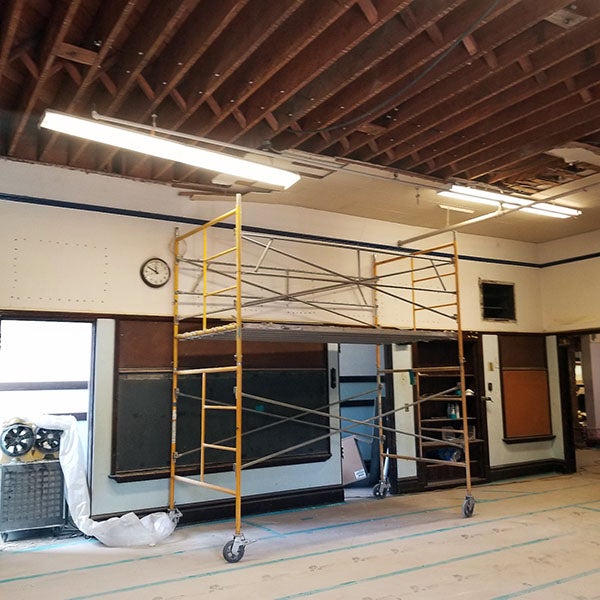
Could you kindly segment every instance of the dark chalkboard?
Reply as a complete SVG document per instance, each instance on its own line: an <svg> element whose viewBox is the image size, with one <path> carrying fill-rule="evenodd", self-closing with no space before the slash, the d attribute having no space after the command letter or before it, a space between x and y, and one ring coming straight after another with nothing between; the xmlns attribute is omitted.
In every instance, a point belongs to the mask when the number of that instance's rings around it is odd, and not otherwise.
<svg viewBox="0 0 600 600"><path fill-rule="evenodd" d="M242 388L244 393L294 405L297 409L271 405L267 402L247 397L243 398L243 461L258 459L293 446L301 446L272 459L270 464L324 460L330 456L329 438L302 445L306 442L328 433L329 419L321 415L298 415L306 408L325 411L328 404L328 379L326 369L272 369L244 371ZM119 373L116 403L116 419L113 445L112 476L117 480L168 475L171 423L171 373ZM184 454L177 462L178 472L187 474L197 472L199 463L199 451L187 452L200 447L201 421L201 375L180 376L177 417L177 451ZM233 411L207 411L206 442L230 446L234 445L235 424ZM230 405L234 403L235 373L218 373L207 376L207 396L212 403ZM233 460L233 453L221 450L208 449L206 456L207 470L230 470Z"/></svg>

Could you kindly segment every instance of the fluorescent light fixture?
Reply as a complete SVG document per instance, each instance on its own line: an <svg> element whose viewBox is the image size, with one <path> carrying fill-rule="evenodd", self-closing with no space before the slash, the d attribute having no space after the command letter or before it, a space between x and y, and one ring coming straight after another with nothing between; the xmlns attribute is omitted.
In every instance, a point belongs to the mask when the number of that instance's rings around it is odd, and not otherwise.
<svg viewBox="0 0 600 600"><path fill-rule="evenodd" d="M255 181L282 187L285 190L298 181L300 176L292 172L188 145L157 136L138 132L122 127L93 120L76 117L50 110L46 110L40 123L41 127L93 141L152 156L182 163L199 168L228 174L246 181Z"/></svg>
<svg viewBox="0 0 600 600"><path fill-rule="evenodd" d="M517 197L479 189L456 185L452 185L450 189L437 193L442 196L473 202L506 209L515 209L521 207L520 211L543 216L558 218L567 218L582 214L579 210L553 204L533 201Z"/></svg>

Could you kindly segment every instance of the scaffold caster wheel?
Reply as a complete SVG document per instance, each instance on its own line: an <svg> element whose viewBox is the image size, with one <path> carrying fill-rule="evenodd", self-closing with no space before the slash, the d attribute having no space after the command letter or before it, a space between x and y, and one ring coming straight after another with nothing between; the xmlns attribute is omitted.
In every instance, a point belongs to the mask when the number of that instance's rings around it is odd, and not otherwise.
<svg viewBox="0 0 600 600"><path fill-rule="evenodd" d="M388 493L389 487L387 483L385 482L378 482L373 488L373 496L378 499L381 499L385 497Z"/></svg>
<svg viewBox="0 0 600 600"><path fill-rule="evenodd" d="M463 514L466 518L470 518L473 514L475 505L475 500L473 496L466 496L465 500L462 507Z"/></svg>
<svg viewBox="0 0 600 600"><path fill-rule="evenodd" d="M230 563L235 563L240 561L244 555L246 542L243 538L241 539L234 537L234 539L227 542L223 548L223 556L226 561Z"/></svg>

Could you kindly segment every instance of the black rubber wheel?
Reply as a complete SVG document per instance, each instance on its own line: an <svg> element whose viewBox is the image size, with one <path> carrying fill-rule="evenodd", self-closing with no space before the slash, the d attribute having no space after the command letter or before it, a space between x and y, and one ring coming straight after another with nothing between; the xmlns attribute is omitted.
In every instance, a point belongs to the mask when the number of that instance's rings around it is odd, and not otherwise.
<svg viewBox="0 0 600 600"><path fill-rule="evenodd" d="M240 561L244 555L245 551L245 546L241 544L238 548L237 553L233 553L234 540L230 540L232 541L227 542L223 548L223 556L226 561L230 563L235 563Z"/></svg>
<svg viewBox="0 0 600 600"><path fill-rule="evenodd" d="M27 454L33 447L35 439L33 429L29 426L19 423L15 423L3 429L0 439L0 447L5 454L11 457L18 457Z"/></svg>
<svg viewBox="0 0 600 600"><path fill-rule="evenodd" d="M474 511L475 503L475 499L471 496L467 496L463 504L462 511L463 509L463 514L466 518L470 518L473 515Z"/></svg>

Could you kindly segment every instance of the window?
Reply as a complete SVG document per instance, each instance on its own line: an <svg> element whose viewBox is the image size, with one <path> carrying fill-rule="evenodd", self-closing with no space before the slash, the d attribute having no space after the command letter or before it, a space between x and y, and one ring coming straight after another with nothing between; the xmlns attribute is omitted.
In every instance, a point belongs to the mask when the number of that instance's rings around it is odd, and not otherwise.
<svg viewBox="0 0 600 600"><path fill-rule="evenodd" d="M516 321L515 310L514 284L489 281L480 281L480 295L482 311L483 320Z"/></svg>
<svg viewBox="0 0 600 600"><path fill-rule="evenodd" d="M42 414L72 414L79 420L86 420L89 407L93 327L91 323L50 321L3 320L0 323L0 415L2 419Z"/></svg>

